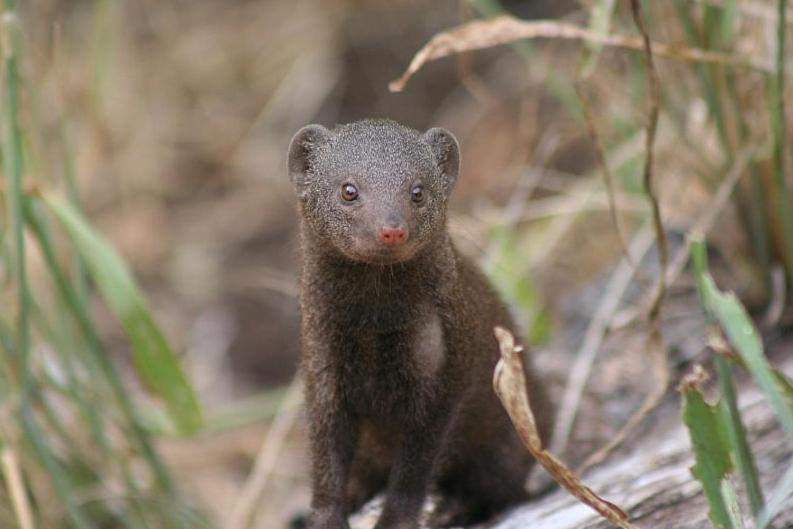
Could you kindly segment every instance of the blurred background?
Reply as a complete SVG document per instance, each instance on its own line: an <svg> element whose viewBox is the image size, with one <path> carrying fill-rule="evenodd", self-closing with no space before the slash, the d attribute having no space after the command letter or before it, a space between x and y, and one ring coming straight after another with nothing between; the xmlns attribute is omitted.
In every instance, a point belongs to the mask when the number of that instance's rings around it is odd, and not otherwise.
<svg viewBox="0 0 793 529"><path fill-rule="evenodd" d="M368 0L32 0L7 7L3 25L7 65L4 75L4 164L17 151L22 162L17 211L12 181L1 188L0 328L8 364L0 423L6 454L4 476L18 478L36 527L230 527L229 519L246 510L251 527L280 528L309 504L304 422L292 384L300 355L296 291L299 256L295 197L284 168L290 135L309 122L331 126L368 117L388 117L420 130L439 125L454 131L463 146L462 174L452 199L450 229L463 250L478 260L518 315L540 371L558 396L596 313L603 319L597 357L566 455L577 462L616 433L648 392L644 312L659 271L643 177L648 92L642 52L556 39L524 41L451 57L424 66L400 93L389 93L388 82L400 76L414 55L435 33L504 11L523 19L555 19L605 34L638 35L627 2L586 0ZM791 251L788 186L790 146L783 133L793 116L777 83L792 69L789 62L778 68L778 4L772 0L643 2L648 30L653 41L717 52L736 59L722 63L656 58L662 97L653 171L672 260L685 258L686 233L697 225L706 233L719 286L734 289L758 319L771 345L784 342ZM139 283L146 311L160 326L203 408L204 426L180 433L152 396L136 355L136 320L124 319L124 300L113 305L114 279L97 278L95 235L110 241ZM704 354L705 323L691 276L677 273L669 285L661 323L673 378ZM12 528L19 518L20 495L0 492L0 525ZM29 345L22 346L17 318L30 311ZM80 227L69 226L64 203L90 220ZM20 298L19 269L26 268L32 301ZM641 269L626 276L623 243ZM35 218L50 229L52 256L48 254ZM28 226L22 241L16 238L15 210ZM601 156L610 168L614 191L604 184ZM14 260L25 241L29 247L24 267ZM658 413L678 414L674 395ZM30 403L30 414L15 419L19 403ZM127 392L137 412L130 412L119 392ZM168 378L152 394L167 397ZM80 351L87 348L100 355L86 360Z"/></svg>

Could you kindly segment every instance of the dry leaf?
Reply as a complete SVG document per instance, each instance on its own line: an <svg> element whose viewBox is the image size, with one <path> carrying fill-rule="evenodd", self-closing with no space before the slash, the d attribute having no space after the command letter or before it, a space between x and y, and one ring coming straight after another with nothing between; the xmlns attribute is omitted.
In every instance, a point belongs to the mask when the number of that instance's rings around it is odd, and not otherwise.
<svg viewBox="0 0 793 529"><path fill-rule="evenodd" d="M523 443L537 460L555 480L578 499L592 508L613 524L624 529L638 529L636 525L631 524L626 513L616 505L600 497L590 489L562 462L545 449L542 444L528 397L522 357L523 348L515 343L513 335L503 327L496 327L494 331L499 344L501 357L495 369L493 383L495 391L509 415L511 420Z"/></svg>
<svg viewBox="0 0 793 529"><path fill-rule="evenodd" d="M641 37L629 35L604 35L570 23L553 21L524 21L508 15L482 20L476 20L437 34L417 53L402 76L389 84L389 89L394 92L400 92L412 76L427 62L471 50L482 49L504 44L523 39L546 38L555 38L573 40L581 40L597 44L639 50L644 49ZM659 43L652 43L652 51L657 55L680 60L725 64L753 68L770 73L771 68L768 64L749 58L682 46Z"/></svg>

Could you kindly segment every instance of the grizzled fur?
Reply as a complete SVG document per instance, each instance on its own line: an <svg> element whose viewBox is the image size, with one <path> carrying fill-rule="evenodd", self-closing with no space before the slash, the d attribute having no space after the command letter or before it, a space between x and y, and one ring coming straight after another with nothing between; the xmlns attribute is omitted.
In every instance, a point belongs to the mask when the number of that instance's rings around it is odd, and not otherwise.
<svg viewBox="0 0 793 529"><path fill-rule="evenodd" d="M514 324L481 273L454 248L446 229L446 202L459 172L459 148L453 135L444 129L431 129L423 134L387 120L367 120L329 130L315 124L302 128L293 139L289 151L289 173L299 195L304 263L301 286L303 363L310 428L313 471L312 529L348 529L347 514L381 490L386 490L385 507L375 529L414 529L428 487L437 487L442 494L462 500L467 521L485 517L525 498L524 481L533 461L519 441L492 388L491 380L498 353L492 327L499 325L514 329ZM529 390L543 432L549 432L550 407L537 379L528 373ZM387 245L376 235L382 226L405 228L408 238L400 245ZM358 196L354 201L343 201L341 189L350 183L357 188ZM415 185L423 186L422 201L410 200Z"/></svg>

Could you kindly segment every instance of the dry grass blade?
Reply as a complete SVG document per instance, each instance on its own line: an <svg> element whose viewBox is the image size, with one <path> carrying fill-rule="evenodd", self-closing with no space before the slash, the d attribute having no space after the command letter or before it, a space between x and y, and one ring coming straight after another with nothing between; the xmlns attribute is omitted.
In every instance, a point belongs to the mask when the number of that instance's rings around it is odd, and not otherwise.
<svg viewBox="0 0 793 529"><path fill-rule="evenodd" d="M624 529L638 529L629 522L627 514L619 507L599 496L590 489L562 462L543 447L536 425L526 389L526 382L522 357L523 348L515 343L513 335L504 328L496 327L494 331L499 344L501 357L495 369L493 383L495 391L509 415L523 443L536 459L549 473L555 480L579 500L592 508L613 524Z"/></svg>
<svg viewBox="0 0 793 529"><path fill-rule="evenodd" d="M577 79L574 84L583 112L588 133L595 150L597 162L601 169L608 197L610 217L619 241L620 246L623 256L633 269L638 269L627 248L626 237L617 213L616 194L613 175L607 160L606 155L600 140L591 106L585 92L582 79Z"/></svg>
<svg viewBox="0 0 793 529"><path fill-rule="evenodd" d="M703 239L705 234L709 233L719 215L728 203L738 182L746 169L751 158L757 147L750 146L739 152L732 167L723 180L710 202L703 208L703 212L696 220L689 232L692 236L696 235ZM668 285L672 285L684 270L689 258L689 249L683 245L674 255L670 261L664 281ZM636 310L632 312L631 316L620 322L620 327L625 327L633 323L646 313L644 307L649 307L655 298L660 278L658 278L652 290L648 291L649 296L643 297Z"/></svg>
<svg viewBox="0 0 793 529"><path fill-rule="evenodd" d="M0 456L0 462L14 510L20 529L34 529L33 517L30 506L18 459L15 453L8 447L4 447Z"/></svg>
<svg viewBox="0 0 793 529"><path fill-rule="evenodd" d="M576 355L576 359L570 373L556 418L552 444L552 450L561 454L566 446L578 412L583 393L592 370L595 359L623 296L634 276L634 268L623 259L612 274L607 284L603 295L587 328L584 339ZM652 245L653 237L649 226L644 226L634 237L629 251L639 263Z"/></svg>
<svg viewBox="0 0 793 529"><path fill-rule="evenodd" d="M389 84L389 90L396 92L401 91L412 76L428 62L452 55L472 50L487 48L523 39L550 38L585 41L603 45L638 50L644 49L645 45L642 38L629 35L604 35L569 23L553 21L524 21L508 15L504 15L485 20L477 20L437 34L417 53L402 76ZM722 64L756 69L767 72L772 71L768 64L748 58L683 46L660 43L652 43L652 51L657 55L679 60Z"/></svg>
<svg viewBox="0 0 793 529"><path fill-rule="evenodd" d="M302 386L297 378L290 386L281 404L277 415L257 455L253 470L245 484L231 511L228 521L225 526L228 529L245 529L250 526L266 485L278 461L278 457L287 435L292 428L298 414L298 409L302 399Z"/></svg>
<svg viewBox="0 0 793 529"><path fill-rule="evenodd" d="M659 404L664 395L670 379L670 374L665 362L666 358L656 314L652 322L646 348L651 352L652 367L657 381L653 392L648 395L640 407L610 441L588 457L578 470L581 473L606 459L615 448L619 446L630 432L651 411ZM733 167L722 183L709 206L698 220L691 232L700 233L709 231L718 213L724 208L735 186L746 168L753 149L745 149L739 154ZM688 257L688 250L684 247L677 254L668 268L667 273L658 279L651 303L650 315L658 300L658 294L664 284L673 282L683 269Z"/></svg>
<svg viewBox="0 0 793 529"><path fill-rule="evenodd" d="M622 443L630 432L660 403L664 396L670 380L670 374L666 364L666 357L665 350L657 324L651 330L647 338L647 349L651 354L651 367L656 379L656 384L652 391L645 399L639 408L628 420L624 425L611 439L608 443L590 455L577 470L582 473L591 467L603 461L610 455L612 451Z"/></svg>
<svg viewBox="0 0 793 529"><path fill-rule="evenodd" d="M581 467L581 471L604 460L646 416L651 411L661 402L669 382L670 376L666 363L665 350L660 330L659 315L666 291L666 271L668 263L668 248L660 213L660 207L653 185L653 170L654 148L660 105L659 82L653 59L653 48L641 15L641 8L638 0L631 0L632 15L644 41L644 52L649 99L645 141L644 187L652 208L652 220L659 252L659 272L657 288L648 313L649 333L647 339L647 349L651 355L652 366L656 381L654 389L645 399L642 404L621 429L608 443L589 457Z"/></svg>

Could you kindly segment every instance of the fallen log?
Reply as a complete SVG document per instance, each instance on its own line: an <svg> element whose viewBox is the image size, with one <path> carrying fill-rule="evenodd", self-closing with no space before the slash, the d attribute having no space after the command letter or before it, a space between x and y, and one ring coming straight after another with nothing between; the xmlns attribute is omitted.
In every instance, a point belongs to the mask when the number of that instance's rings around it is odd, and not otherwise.
<svg viewBox="0 0 793 529"><path fill-rule="evenodd" d="M713 527L707 517L708 508L700 485L693 477L689 469L694 463L688 434L679 417L667 416L663 422L670 426L663 432L658 434L659 428L654 428L652 435L636 440L630 454L614 454L610 460L582 476L586 485L627 512L631 521L644 529L705 529ZM793 446L777 423L773 413L758 390L744 384L739 396L739 404L766 495L773 489L782 473L793 463ZM551 492L511 511L486 526L491 529L605 529L613 526L562 488ZM351 519L352 529L371 529L378 516L381 499L377 497ZM793 529L793 500L773 522L774 529ZM779 368L788 374L793 373L793 358L789 358ZM751 527L748 505L741 504L747 528ZM434 505L434 500L430 498L424 511L430 512ZM735 482L737 489L741 491L741 483Z"/></svg>

